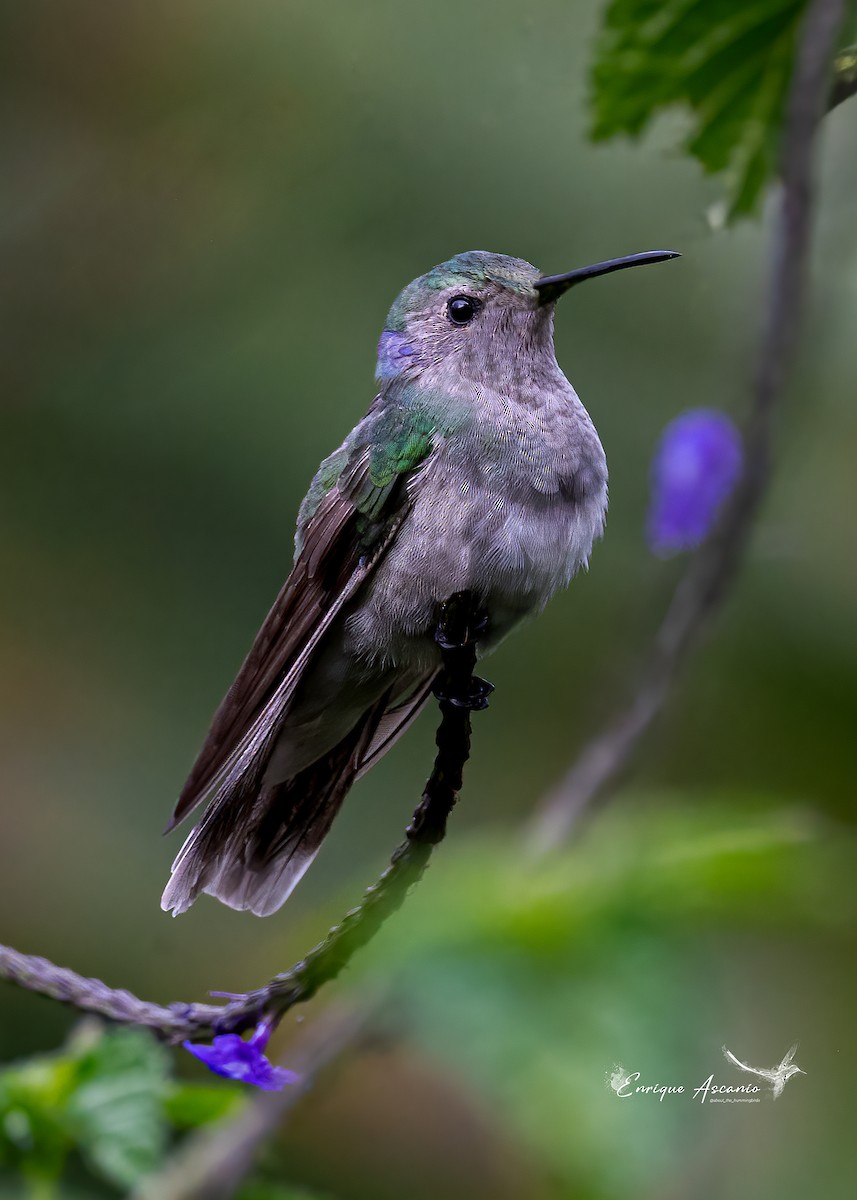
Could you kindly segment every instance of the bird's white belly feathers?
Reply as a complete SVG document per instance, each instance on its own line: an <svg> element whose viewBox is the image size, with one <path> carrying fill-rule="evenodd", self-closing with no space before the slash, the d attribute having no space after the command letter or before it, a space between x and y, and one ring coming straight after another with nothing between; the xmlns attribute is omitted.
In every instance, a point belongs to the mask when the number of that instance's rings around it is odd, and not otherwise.
<svg viewBox="0 0 857 1200"><path fill-rule="evenodd" d="M541 470L523 461L515 471L483 461L467 463L441 455L412 482L410 512L347 623L352 652L365 659L411 665L435 652L428 635L437 619L438 605L455 592L469 590L483 598L489 619L488 650L525 616L540 609L588 560L594 541L603 531L607 500L606 475L600 443L594 442L600 455L596 471L588 464L568 480L549 487Z"/></svg>

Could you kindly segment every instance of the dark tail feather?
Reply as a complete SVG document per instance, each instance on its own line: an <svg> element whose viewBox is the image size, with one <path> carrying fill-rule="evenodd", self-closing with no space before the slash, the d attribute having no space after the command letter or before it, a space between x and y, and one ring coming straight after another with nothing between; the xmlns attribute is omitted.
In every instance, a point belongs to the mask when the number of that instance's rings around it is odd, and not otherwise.
<svg viewBox="0 0 857 1200"><path fill-rule="evenodd" d="M378 723L372 738L359 765L357 779L361 778L386 754L417 718L431 697L436 672L432 672L419 680L404 700L398 701L395 706L387 709Z"/></svg>
<svg viewBox="0 0 857 1200"><path fill-rule="evenodd" d="M224 797L211 806L199 824L192 831L174 863L171 876L160 905L176 915L187 910L201 892L209 893L231 907L267 917L284 903L313 860L357 774L361 762L375 734L389 698L388 692L331 751L289 780L272 786L263 786L255 797Z"/></svg>

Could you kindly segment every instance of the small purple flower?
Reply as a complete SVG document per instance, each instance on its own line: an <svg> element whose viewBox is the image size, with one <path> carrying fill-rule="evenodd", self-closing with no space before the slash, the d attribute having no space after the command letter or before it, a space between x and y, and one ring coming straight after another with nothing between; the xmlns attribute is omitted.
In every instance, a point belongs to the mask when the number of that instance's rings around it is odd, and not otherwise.
<svg viewBox="0 0 857 1200"><path fill-rule="evenodd" d="M272 1030L270 1022L262 1022L247 1042L239 1034L228 1034L215 1037L211 1045L186 1041L182 1044L185 1048L218 1075L250 1084L264 1090L281 1090L287 1085L300 1083L301 1076L285 1068L273 1066L264 1053Z"/></svg>
<svg viewBox="0 0 857 1200"><path fill-rule="evenodd" d="M651 468L652 498L648 519L648 539L653 552L663 557L698 546L708 535L724 502L732 491L739 477L742 464L742 446L740 434L731 419L717 410L698 409L684 413L671 422L662 433Z"/></svg>

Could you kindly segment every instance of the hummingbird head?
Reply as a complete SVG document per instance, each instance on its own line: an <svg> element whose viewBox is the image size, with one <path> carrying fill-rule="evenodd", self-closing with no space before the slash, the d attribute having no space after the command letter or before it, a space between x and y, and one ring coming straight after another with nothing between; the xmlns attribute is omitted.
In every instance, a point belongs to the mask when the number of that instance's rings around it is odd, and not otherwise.
<svg viewBox="0 0 857 1200"><path fill-rule="evenodd" d="M532 346L550 340L550 322L546 311L540 310L535 284L541 273L524 260L482 251L460 253L411 282L398 296L387 317L379 344L378 377L382 380L405 374L421 375L436 368L451 368L464 377L478 377L491 368L490 352L514 350L512 343L528 340Z"/></svg>
<svg viewBox="0 0 857 1200"><path fill-rule="evenodd" d="M553 316L556 300L570 288L587 279L627 267L679 257L674 251L657 251L611 260L560 275L546 276L525 260L483 251L462 252L414 280L400 293L390 310L379 342L377 374L379 381L405 376L454 372L460 377L473 380L502 378L504 372L528 369L540 355L553 364Z"/></svg>

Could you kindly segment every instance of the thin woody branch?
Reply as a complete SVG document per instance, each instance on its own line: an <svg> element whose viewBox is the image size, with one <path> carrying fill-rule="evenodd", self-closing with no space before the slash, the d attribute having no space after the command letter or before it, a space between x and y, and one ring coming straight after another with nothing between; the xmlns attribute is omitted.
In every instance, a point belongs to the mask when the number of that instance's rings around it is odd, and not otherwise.
<svg viewBox="0 0 857 1200"><path fill-rule="evenodd" d="M641 739L661 711L684 662L724 603L737 577L770 476L776 417L784 396L802 312L811 233L813 156L816 129L829 104L831 55L844 15L844 0L813 0L803 22L789 95L781 161L782 184L769 279L766 318L744 431L745 463L743 474L710 539L691 559L675 591L654 642L652 651L629 703L585 748L560 784L546 798L531 828L531 844L538 854L566 839L581 815L626 766ZM857 80L857 57L852 53L851 70Z"/></svg>
<svg viewBox="0 0 857 1200"><path fill-rule="evenodd" d="M472 596L459 592L446 603L440 616L437 633L443 663L436 688L442 718L436 734L437 753L432 771L401 844L392 855L390 865L362 899L301 961L260 988L222 1005L187 1003L157 1005L39 957L26 955L9 946L0 946L0 979L115 1021L147 1027L169 1041L239 1032L256 1025L263 1017L278 1019L293 1006L310 998L326 983L337 977L354 955L401 905L409 889L422 877L433 849L445 836L447 820L462 786L462 773L470 751L470 711L484 706L489 685L474 678L477 639L482 631L481 615Z"/></svg>

